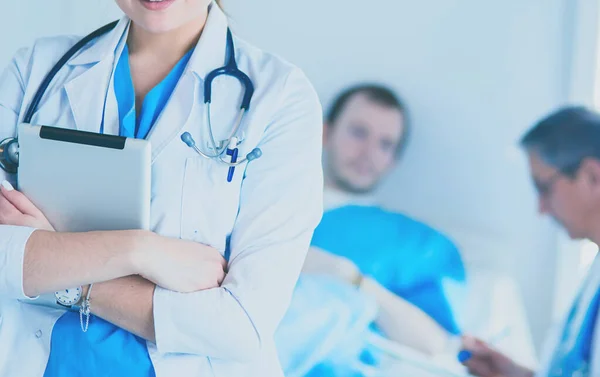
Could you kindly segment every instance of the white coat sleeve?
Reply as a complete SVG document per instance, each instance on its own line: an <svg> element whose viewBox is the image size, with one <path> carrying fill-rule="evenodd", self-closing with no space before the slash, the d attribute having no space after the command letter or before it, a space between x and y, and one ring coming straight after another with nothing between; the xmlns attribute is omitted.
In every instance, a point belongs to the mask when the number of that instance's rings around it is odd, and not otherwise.
<svg viewBox="0 0 600 377"><path fill-rule="evenodd" d="M27 298L23 290L23 260L26 243L34 229L23 227L0 225L0 297L23 299ZM27 77L28 62L30 53L28 49L21 49L0 75L0 141L16 135L16 128L25 90L25 77ZM14 176L9 176L4 170L0 169L0 181L7 180L12 184L16 184Z"/></svg>
<svg viewBox="0 0 600 377"><path fill-rule="evenodd" d="M240 362L251 360L259 353L263 341L271 342L278 325L287 309L315 229L322 217L323 176L321 163L322 141L322 110L317 95L305 76L298 70L294 70L286 80L280 105L273 120L267 127L260 145L264 156L248 164L241 191L240 209L231 237L231 254L228 273L221 287L189 294L179 294L157 287L154 299L154 309L157 350L162 353L187 353Z"/></svg>

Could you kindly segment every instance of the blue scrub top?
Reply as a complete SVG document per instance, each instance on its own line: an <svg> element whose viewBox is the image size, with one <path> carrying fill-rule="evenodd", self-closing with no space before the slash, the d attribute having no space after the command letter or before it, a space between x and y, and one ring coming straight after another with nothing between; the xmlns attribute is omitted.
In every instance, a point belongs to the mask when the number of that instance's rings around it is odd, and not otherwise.
<svg viewBox="0 0 600 377"><path fill-rule="evenodd" d="M553 377L577 375L582 377L586 377L590 375L590 369L592 358L592 350L600 304L600 289L595 294L586 311L580 329L574 328L574 320L578 310L583 310L577 307L580 305L581 295L576 299L567 319L562 335L561 340L553 356L549 375ZM575 338L574 344L567 343L571 336ZM577 331L577 334L571 334Z"/></svg>
<svg viewBox="0 0 600 377"><path fill-rule="evenodd" d="M85 333L81 330L79 312L66 312L55 324L52 333L50 354L44 377L62 377L79 376L94 377L107 376L154 377L155 373L147 350L146 341L100 318L94 316L90 319L89 330ZM188 52L166 77L146 95L138 118L136 117L135 94L129 66L129 53L126 45L121 55L115 71L114 86L118 105L120 125L120 135L125 137L146 138L169 99L190 58L192 51Z"/></svg>
<svg viewBox="0 0 600 377"><path fill-rule="evenodd" d="M445 285L450 281L459 288L465 284L466 276L463 262L455 245L446 237L431 227L398 213L390 212L377 207L349 205L325 212L321 222L314 232L312 245L337 255L345 257L354 262L363 274L371 277L389 290L420 308L452 334L460 334L459 322L456 317L456 311Z"/></svg>

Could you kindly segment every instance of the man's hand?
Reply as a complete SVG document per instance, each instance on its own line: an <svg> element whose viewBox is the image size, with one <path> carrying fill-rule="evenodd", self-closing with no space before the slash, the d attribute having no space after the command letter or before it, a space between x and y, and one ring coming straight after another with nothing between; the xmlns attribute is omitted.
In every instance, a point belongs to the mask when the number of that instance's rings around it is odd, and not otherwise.
<svg viewBox="0 0 600 377"><path fill-rule="evenodd" d="M134 255L134 264L139 275L163 288L178 292L186 293L218 287L224 279L227 262L216 249L196 242L164 237L149 233L146 241L148 247Z"/></svg>
<svg viewBox="0 0 600 377"><path fill-rule="evenodd" d="M0 187L0 224L5 225L25 226L43 230L54 231L53 227L42 212L23 194L15 190L8 181L3 181Z"/></svg>
<svg viewBox="0 0 600 377"><path fill-rule="evenodd" d="M340 279L351 284L356 285L361 281L362 276L358 267L349 259L336 255L315 247L311 247L309 250L304 263L302 273L331 276Z"/></svg>
<svg viewBox="0 0 600 377"><path fill-rule="evenodd" d="M463 348L472 355L464 364L468 369L469 373L475 376L484 377L533 377L534 372L517 364L508 357L493 349L485 343L477 339L470 337L463 337Z"/></svg>

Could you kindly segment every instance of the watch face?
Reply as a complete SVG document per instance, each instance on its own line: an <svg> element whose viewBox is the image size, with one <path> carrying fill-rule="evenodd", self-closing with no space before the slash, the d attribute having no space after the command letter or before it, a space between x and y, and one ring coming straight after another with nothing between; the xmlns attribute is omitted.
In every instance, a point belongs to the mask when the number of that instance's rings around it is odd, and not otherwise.
<svg viewBox="0 0 600 377"><path fill-rule="evenodd" d="M57 302L65 306L71 306L77 303L81 296L82 290L79 286L79 288L68 289L56 292L55 291L55 295Z"/></svg>

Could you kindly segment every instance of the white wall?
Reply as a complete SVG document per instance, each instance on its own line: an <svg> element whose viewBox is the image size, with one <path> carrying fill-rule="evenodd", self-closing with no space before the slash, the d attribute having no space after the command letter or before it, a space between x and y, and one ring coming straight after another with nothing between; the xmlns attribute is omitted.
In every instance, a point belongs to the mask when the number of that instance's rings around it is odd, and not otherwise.
<svg viewBox="0 0 600 377"><path fill-rule="evenodd" d="M88 33L100 26L119 17L121 13L112 0L54 0L50 1L30 0L20 0L16 1L0 0L2 7L0 14L0 64L5 65L18 48L25 46L38 37L56 34L78 34L83 35Z"/></svg>
<svg viewBox="0 0 600 377"><path fill-rule="evenodd" d="M536 343L540 342L549 324L556 253L555 227L537 216L534 196L530 186L524 160L516 145L519 136L538 117L567 99L572 5L568 0L491 1L469 0L383 0L368 2L352 0L308 0L302 1L258 0L248 1L224 0L234 19L237 31L262 47L275 51L302 67L313 81L326 105L340 88L354 81L375 80L388 83L401 92L412 109L415 132L407 157L380 192L388 204L441 227L457 239L471 264L494 266L515 276L522 287Z"/></svg>
<svg viewBox="0 0 600 377"><path fill-rule="evenodd" d="M485 264L513 274L522 286L537 343L549 324L556 255L556 228L538 217L523 158L515 146L518 137L538 117L566 100L569 87L573 4L570 0L512 0L500 1L460 0L379 0L370 2L351 0L224 0L236 32L261 47L275 52L299 65L312 80L326 105L339 89L350 83L363 80L374 80L388 83L402 93L411 108L415 131L406 159L380 192L388 205L407 212L442 228L457 239L471 264ZM84 33L118 16L119 12L110 0L61 0L47 1L22 0L5 2L0 18L1 45L0 62L5 62L16 48L45 33L70 32Z"/></svg>

